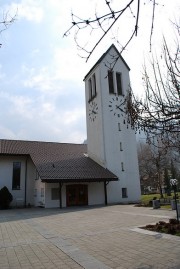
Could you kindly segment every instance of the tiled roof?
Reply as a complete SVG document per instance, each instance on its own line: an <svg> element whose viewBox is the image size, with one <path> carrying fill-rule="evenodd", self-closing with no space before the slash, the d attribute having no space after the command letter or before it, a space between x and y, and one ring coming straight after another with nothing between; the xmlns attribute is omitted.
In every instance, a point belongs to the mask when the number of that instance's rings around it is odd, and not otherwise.
<svg viewBox="0 0 180 269"><path fill-rule="evenodd" d="M90 181L119 180L116 176L108 170L104 168L91 159L84 154L87 153L87 145L83 144L71 144L48 142L31 141L11 140L0 140L0 155L30 155L31 158L36 167L42 181L50 182L73 181Z"/></svg>

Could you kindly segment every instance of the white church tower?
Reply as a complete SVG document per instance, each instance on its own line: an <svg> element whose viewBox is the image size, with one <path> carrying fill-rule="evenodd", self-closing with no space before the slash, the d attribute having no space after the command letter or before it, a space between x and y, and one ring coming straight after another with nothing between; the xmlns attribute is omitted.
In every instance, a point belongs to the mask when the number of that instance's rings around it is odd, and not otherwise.
<svg viewBox="0 0 180 269"><path fill-rule="evenodd" d="M88 73L85 77L86 112L87 134L88 156L98 163L112 172L118 177L118 181L107 184L107 191L108 203L120 203L137 202L140 198L140 185L137 154L136 139L134 131L123 122L126 116L121 110L124 97L129 89L130 85L129 73L130 69L114 45L111 46L102 56Z"/></svg>

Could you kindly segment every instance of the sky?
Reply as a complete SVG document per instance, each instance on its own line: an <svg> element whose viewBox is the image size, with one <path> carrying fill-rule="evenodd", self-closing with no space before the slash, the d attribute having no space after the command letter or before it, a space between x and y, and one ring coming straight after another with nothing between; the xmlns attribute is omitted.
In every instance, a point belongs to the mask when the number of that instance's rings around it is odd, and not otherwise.
<svg viewBox="0 0 180 269"><path fill-rule="evenodd" d="M17 13L15 22L5 31L0 34L0 41L2 45L0 49L0 139L15 139L69 143L82 143L86 138L86 127L84 77L94 64L109 47L113 42L119 48L116 39L123 44L132 30L134 23L132 16L133 10L129 10L104 40L100 44L87 62L81 56L86 56L83 52L77 49L72 31L66 38L62 36L71 25L71 12L82 18L92 18L95 12L100 13L107 10L103 0L15 0L0 0L0 21L5 15L12 16ZM142 67L144 62L148 62L151 57L149 41L152 14L151 1L144 0L145 4L141 2L138 35L129 45L122 55L130 68L131 85L135 93L140 95L143 91L142 74ZM159 0L155 15L155 25L152 42L152 51L158 55L162 52L160 51L163 33L170 43L174 41L173 28L170 20L176 20L179 12L179 5L177 0L167 1ZM87 42L87 48L95 42L100 34L98 30L90 33L84 30L79 32L78 41L84 46ZM119 8L119 0L112 0L113 8ZM121 4L128 2L122 0Z"/></svg>

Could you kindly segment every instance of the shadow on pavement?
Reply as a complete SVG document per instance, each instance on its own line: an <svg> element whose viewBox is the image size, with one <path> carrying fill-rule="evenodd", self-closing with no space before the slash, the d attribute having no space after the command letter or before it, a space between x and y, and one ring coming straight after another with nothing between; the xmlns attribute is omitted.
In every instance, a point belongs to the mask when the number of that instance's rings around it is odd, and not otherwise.
<svg viewBox="0 0 180 269"><path fill-rule="evenodd" d="M0 210L0 223L19 220L24 220L33 218L37 218L54 215L65 214L73 212L87 211L93 209L106 207L103 205L100 206L92 206L72 207L60 209L61 208L51 208L51 209L36 207L38 208L14 208L6 210Z"/></svg>

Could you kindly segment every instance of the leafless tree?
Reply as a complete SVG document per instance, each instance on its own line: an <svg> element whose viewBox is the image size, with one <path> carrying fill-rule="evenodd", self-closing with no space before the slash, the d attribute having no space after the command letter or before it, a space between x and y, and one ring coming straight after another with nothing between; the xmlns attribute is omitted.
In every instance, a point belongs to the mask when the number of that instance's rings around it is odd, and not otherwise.
<svg viewBox="0 0 180 269"><path fill-rule="evenodd" d="M174 147L180 151L180 139L179 135L180 115L180 88L179 80L180 76L179 69L179 63L180 59L179 54L179 32L180 32L178 24L173 25L177 31L177 40L176 49L174 53L169 49L165 37L163 40L163 50L160 58L156 57L152 58L152 76L150 70L145 65L143 78L145 91L145 98L142 100L138 100L130 89L124 99L122 110L127 114L127 119L126 123L137 131L141 130L146 133L148 143L158 144L158 148L162 144L168 147ZM124 50L135 36L137 36L139 27L139 18L142 11L143 10L139 0L130 0L126 2L122 1L119 5L120 8L118 10L114 8L113 1L104 0L104 5L106 5L108 12L100 15L96 12L93 18L82 19L72 13L72 24L68 30L64 34L65 37L75 30L74 38L78 48L86 53L86 62L99 44L114 26L115 24L120 23L120 19L125 15L131 14L134 21L131 31L131 34L123 46L122 44L120 53ZM92 33L98 29L102 32L98 40L96 38L94 44L91 49L88 50L85 45L81 46L79 43L78 36L81 31L88 30ZM143 4L147 4L150 6L152 11L151 16L149 38L150 36L150 48L151 48L156 8L159 3L157 0L144 0ZM117 55L107 67L112 70L119 56ZM116 41L118 42L118 36Z"/></svg>
<svg viewBox="0 0 180 269"><path fill-rule="evenodd" d="M159 148L153 146L146 143L139 143L138 146L138 152L139 168L140 174L141 184L146 190L149 186L157 190L158 190L162 198L163 196L163 188L165 184L164 178L164 174L165 168L171 167L170 166L171 161L169 151L166 147L162 148L163 147Z"/></svg>
<svg viewBox="0 0 180 269"><path fill-rule="evenodd" d="M0 21L0 34L4 31L8 29L10 26L11 25L13 24L16 19L17 15L17 11L12 17L9 12L5 12L2 16L2 19ZM0 44L0 48L2 45L3 44Z"/></svg>
<svg viewBox="0 0 180 269"><path fill-rule="evenodd" d="M123 45L121 44L117 37L115 37L117 43L120 45L121 49L120 53L122 53L127 47L134 37L138 35L139 23L139 18L142 12L142 6L140 5L141 1L137 0L119 1L119 9L116 9L112 0L104 0L104 4L107 8L107 12L101 13L95 12L95 15L91 18L92 17L85 18L81 18L73 13L71 14L72 18L72 23L68 30L64 34L64 36L68 36L74 29L74 39L78 48L86 54L82 57L87 61L101 41L107 36L114 26L121 23L120 19L125 17L123 16L131 16L133 21L132 26L129 26L130 33L127 39ZM143 0L143 6L147 5L148 7L151 6L151 14L150 25L149 29L150 29L149 35L150 51L152 44L152 39L154 27L155 14L156 6L159 5L157 0ZM87 47L87 43L82 45L80 43L82 40L79 41L79 34L84 30L87 34L88 30L91 36L96 30L100 30L100 34L98 38L97 38L89 49Z"/></svg>
<svg viewBox="0 0 180 269"><path fill-rule="evenodd" d="M145 93L145 98L142 100L136 98L131 90L130 90L126 99L127 103L126 112L128 115L128 119L131 124L132 128L143 131L146 134L148 143L153 144L159 147L162 146L172 147L180 152L180 71L179 67L180 59L179 34L179 28L176 24L176 28L178 33L175 51L171 52L164 37L163 42L163 48L162 55L158 58L153 58L151 64L152 72L145 67L143 76Z"/></svg>

